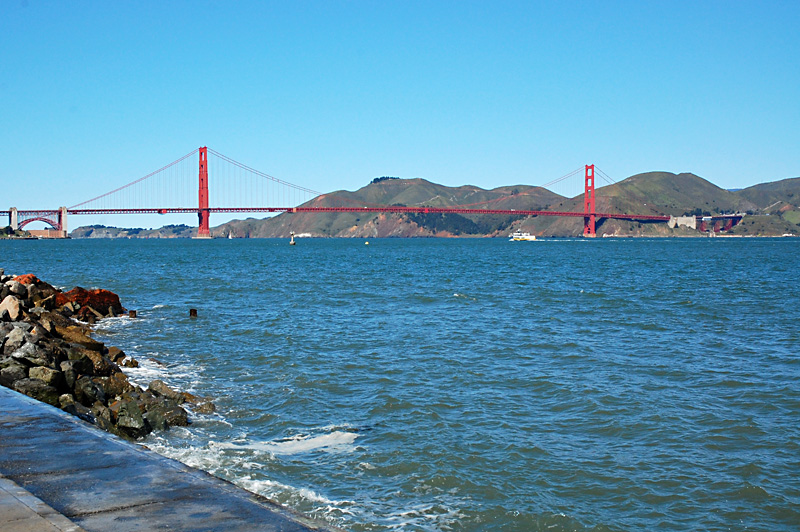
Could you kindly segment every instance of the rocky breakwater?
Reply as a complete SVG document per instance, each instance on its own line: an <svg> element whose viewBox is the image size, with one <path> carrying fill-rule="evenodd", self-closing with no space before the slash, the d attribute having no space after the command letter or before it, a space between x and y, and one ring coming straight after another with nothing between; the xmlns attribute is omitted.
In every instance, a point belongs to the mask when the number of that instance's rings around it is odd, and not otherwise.
<svg viewBox="0 0 800 532"><path fill-rule="evenodd" d="M0 384L59 408L103 429L128 439L140 438L154 430L164 430L171 426L189 425L189 417L184 405L193 404L205 411L213 409L213 405L190 394L173 390L160 380L152 381L147 389L131 384L121 367L138 367L138 362L116 347L109 347L90 337L90 325L100 318L117 316L125 312L117 295L107 290L86 290L79 287L67 292L62 292L31 274L11 277L0 268Z"/></svg>

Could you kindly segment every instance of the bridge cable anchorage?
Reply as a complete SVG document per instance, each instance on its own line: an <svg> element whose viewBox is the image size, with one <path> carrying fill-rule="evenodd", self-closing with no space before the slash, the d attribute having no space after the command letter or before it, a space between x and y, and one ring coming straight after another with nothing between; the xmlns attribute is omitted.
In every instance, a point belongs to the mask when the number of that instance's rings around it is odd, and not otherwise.
<svg viewBox="0 0 800 532"><path fill-rule="evenodd" d="M128 188L168 169L199 152L198 148L191 151L191 152L161 168L150 173L136 180L111 191L93 198L74 205L68 208L68 210L76 209L79 207L98 200L104 198Z"/></svg>

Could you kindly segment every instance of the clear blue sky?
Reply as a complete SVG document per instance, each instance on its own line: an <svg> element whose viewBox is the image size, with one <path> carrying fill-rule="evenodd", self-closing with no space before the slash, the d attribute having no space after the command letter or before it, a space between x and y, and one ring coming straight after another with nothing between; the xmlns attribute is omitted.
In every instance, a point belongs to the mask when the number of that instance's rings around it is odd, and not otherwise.
<svg viewBox="0 0 800 532"><path fill-rule="evenodd" d="M2 207L43 208L72 205L145 175L203 144L274 176L316 190L357 189L376 176L422 177L446 185L474 184L486 188L510 184L542 184L591 162L617 180L645 171L693 172L727 189L800 176L800 1L467 2L423 1L144 2L0 0L0 194ZM94 222L133 226L196 222L196 216L168 218L71 219L70 227Z"/></svg>

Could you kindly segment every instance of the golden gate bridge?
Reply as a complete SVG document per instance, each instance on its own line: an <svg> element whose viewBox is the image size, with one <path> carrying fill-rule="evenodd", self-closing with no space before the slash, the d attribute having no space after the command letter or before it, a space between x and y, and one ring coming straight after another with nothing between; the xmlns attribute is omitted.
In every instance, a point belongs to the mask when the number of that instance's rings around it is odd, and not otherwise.
<svg viewBox="0 0 800 532"><path fill-rule="evenodd" d="M569 211L478 208L474 205L488 205L500 198L470 205L450 206L413 206L373 204L342 198L340 202L350 205L319 205L322 198L335 202L336 198L274 177L250 167L207 147L200 147L167 165L123 186L72 206L49 210L43 209L23 210L13 207L0 213L8 217L10 228L17 230L37 221L43 222L65 237L68 216L95 215L196 213L198 217L198 238L210 238L210 215L217 213L285 213L376 212L393 213L448 213L471 215L549 216L584 218L583 237L595 237L597 222L602 219L616 219L644 222L668 222L672 217L663 215L596 212L595 179L595 165L585 165L583 169L583 211ZM715 231L722 229L729 230L741 220L741 215L697 216L699 230L706 231L706 222L712 221ZM579 173L580 169L548 183L544 188ZM212 190L215 203L228 206L211 207ZM152 203L171 206L153 208ZM209 175L216 176L213 187Z"/></svg>

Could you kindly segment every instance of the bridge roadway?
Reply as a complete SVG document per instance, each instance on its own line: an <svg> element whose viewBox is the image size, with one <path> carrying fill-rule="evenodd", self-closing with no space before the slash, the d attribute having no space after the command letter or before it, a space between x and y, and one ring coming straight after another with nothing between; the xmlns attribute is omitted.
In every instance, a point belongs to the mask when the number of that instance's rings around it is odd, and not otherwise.
<svg viewBox="0 0 800 532"><path fill-rule="evenodd" d="M521 216L548 216L585 217L589 214L583 212L507 209L485 209L445 207L372 206L346 207L214 207L206 209L210 213L278 213L286 212L290 213L339 212L362 212L423 213L488 214L497 214ZM65 209L68 215L92 215L141 214L197 214L199 209L195 207L173 207L169 208L133 208ZM594 215L598 218L607 218L652 221L667 221L671 218L667 216L625 214L617 213L589 213ZM19 210L17 214L32 217L56 216L58 209L54 210ZM0 216L9 216L10 211L0 210Z"/></svg>
<svg viewBox="0 0 800 532"><path fill-rule="evenodd" d="M0 386L0 530L34 532L128 532L166 529L176 531L266 531L271 532L334 531L338 529L300 515L229 483L106 433L56 408Z"/></svg>

